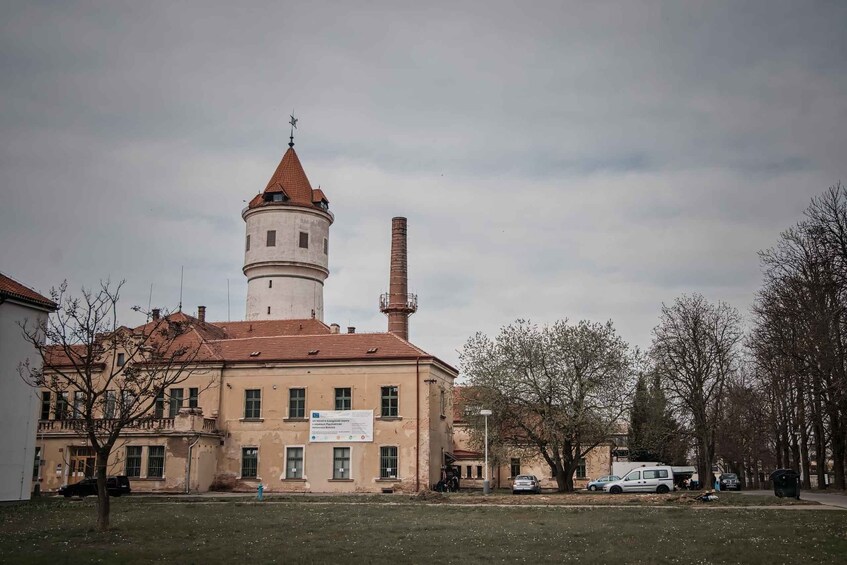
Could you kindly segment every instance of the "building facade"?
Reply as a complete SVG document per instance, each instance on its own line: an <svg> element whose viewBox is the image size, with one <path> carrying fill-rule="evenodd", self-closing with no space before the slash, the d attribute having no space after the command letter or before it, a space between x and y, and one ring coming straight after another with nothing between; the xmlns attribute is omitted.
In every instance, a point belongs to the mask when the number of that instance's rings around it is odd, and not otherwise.
<svg viewBox="0 0 847 565"><path fill-rule="evenodd" d="M292 142L264 191L253 198L242 214L246 224L244 273L248 280L246 322L207 322L204 306L193 317L179 311L168 318L185 326L191 349L201 352L186 381L163 392L149 418L123 433L111 456L108 474L128 474L135 491L168 492L201 492L213 489L255 490L260 483L268 492L413 492L431 487L439 480L442 467L452 460L452 388L457 370L410 343L406 332L362 333L323 323L323 285L328 275L329 228L334 219L323 191L311 189ZM44 461L33 480L47 492L94 474L94 454L79 430L81 424L74 407L79 391L69 390L57 396L44 390L37 408L39 450ZM98 363L132 366L134 359L97 359ZM403 223L403 279L405 275L405 219ZM99 425L110 426L109 414L103 413ZM119 383L111 394L121 398ZM399 313L407 317L413 311L407 307ZM392 280L405 292L405 282Z"/></svg>
<svg viewBox="0 0 847 565"><path fill-rule="evenodd" d="M38 472L39 456L35 442L37 422L36 410L38 403L38 393L22 379L18 371L19 364L25 362L36 363L39 358L35 346L24 337L22 324L30 331L43 326L48 315L56 306L52 301L4 275L0 273L0 428L3 432L0 436L0 501L29 500L31 490L30 477Z"/></svg>

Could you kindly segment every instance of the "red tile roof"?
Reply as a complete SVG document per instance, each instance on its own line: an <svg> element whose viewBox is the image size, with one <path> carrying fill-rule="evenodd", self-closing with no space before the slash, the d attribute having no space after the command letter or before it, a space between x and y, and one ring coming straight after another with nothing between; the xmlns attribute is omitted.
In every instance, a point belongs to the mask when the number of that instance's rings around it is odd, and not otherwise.
<svg viewBox="0 0 847 565"><path fill-rule="evenodd" d="M206 325L212 325L220 329L223 335L215 339L225 339L274 336L307 335L319 335L330 334L331 330L327 325L316 319L302 319L300 320L272 320L225 322L213 322Z"/></svg>
<svg viewBox="0 0 847 565"><path fill-rule="evenodd" d="M0 298L11 298L31 304L55 310L57 306L53 301L36 292L35 291L0 273Z"/></svg>
<svg viewBox="0 0 847 565"><path fill-rule="evenodd" d="M292 146L285 153L263 192L252 199L248 205L248 209L268 205L281 205L313 207L322 200L329 201L320 189L313 191L297 154ZM274 202L265 199L264 194L282 193L288 198L283 202Z"/></svg>
<svg viewBox="0 0 847 565"><path fill-rule="evenodd" d="M211 342L221 359L232 362L245 361L313 361L369 360L412 359L419 358L432 359L432 356L408 342L390 333L359 333L353 334L299 335L255 337L222 340Z"/></svg>

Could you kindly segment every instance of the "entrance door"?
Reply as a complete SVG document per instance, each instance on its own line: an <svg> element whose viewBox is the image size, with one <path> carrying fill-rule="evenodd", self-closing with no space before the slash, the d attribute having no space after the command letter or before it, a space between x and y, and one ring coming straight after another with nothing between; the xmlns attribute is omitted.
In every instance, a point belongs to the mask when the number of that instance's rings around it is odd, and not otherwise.
<svg viewBox="0 0 847 565"><path fill-rule="evenodd" d="M96 457L93 447L83 447L71 446L70 453L68 484L74 484L87 477L94 477L95 473L95 465Z"/></svg>

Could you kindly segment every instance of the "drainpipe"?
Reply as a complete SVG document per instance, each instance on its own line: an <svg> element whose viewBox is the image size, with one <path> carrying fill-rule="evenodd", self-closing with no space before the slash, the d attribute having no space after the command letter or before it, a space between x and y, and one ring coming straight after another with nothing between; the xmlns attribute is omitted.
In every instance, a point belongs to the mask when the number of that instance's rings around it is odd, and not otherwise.
<svg viewBox="0 0 847 565"><path fill-rule="evenodd" d="M188 457L186 477L186 481L185 494L190 494L190 482L192 462L192 451L195 445L199 442L201 436L198 432L194 441L189 445L188 452Z"/></svg>
<svg viewBox="0 0 847 565"><path fill-rule="evenodd" d="M416 464L415 468L416 486L415 492L420 492L420 476L419 472L420 464L420 453L419 455L420 443L420 374L419 369L420 355L416 359L416 424Z"/></svg>

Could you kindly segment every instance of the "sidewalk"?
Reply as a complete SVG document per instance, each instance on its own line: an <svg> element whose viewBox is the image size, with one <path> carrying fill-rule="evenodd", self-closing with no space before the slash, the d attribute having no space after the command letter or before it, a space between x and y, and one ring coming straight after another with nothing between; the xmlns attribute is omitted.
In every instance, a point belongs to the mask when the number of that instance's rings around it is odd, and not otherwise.
<svg viewBox="0 0 847 565"><path fill-rule="evenodd" d="M801 500L807 500L831 507L842 509L847 509L847 497L839 493L827 493L818 491L814 492L806 491L801 490L800 496ZM755 490L751 491L742 491L742 494L753 496L775 496L771 490Z"/></svg>

